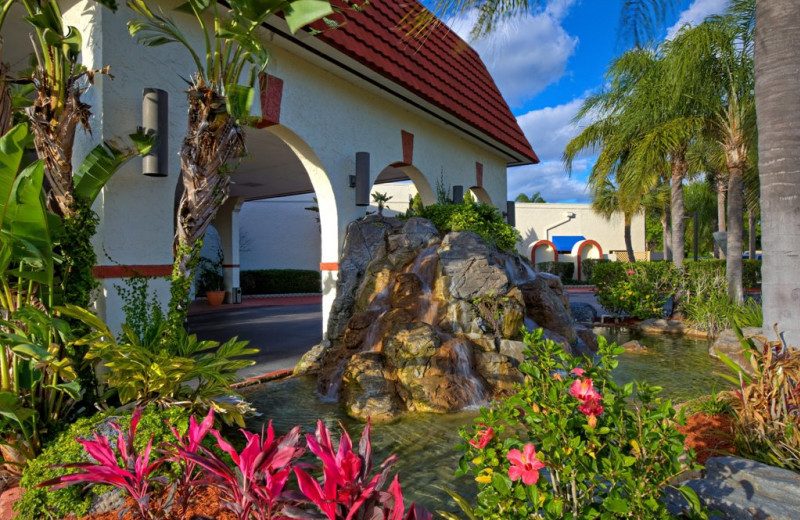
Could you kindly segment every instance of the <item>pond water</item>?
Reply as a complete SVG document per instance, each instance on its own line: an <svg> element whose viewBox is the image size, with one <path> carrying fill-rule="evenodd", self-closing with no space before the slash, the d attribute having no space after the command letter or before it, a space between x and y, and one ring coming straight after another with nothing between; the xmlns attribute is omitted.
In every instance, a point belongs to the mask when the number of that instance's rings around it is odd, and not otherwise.
<svg viewBox="0 0 800 520"><path fill-rule="evenodd" d="M460 453L452 449L459 441L458 428L472 423L476 411L466 411L449 415L427 414L412 414L395 423L373 426L372 440L376 466L392 452L400 457L393 470L398 472L406 500L419 502L429 509L456 512L456 507L445 493L436 487L444 483L467 496L475 496L474 482L468 476L457 480L453 476ZM648 348L647 353L622 355L613 376L621 385L634 379L645 380L651 384L663 387L663 394L677 402L682 402L724 387L724 381L711 373L725 371L724 365L709 357L707 342L677 338L642 336L629 330L598 328L596 332L619 344L634 338ZM320 400L316 391L316 381L312 376L289 379L246 389L245 395L262 415L249 421L248 427L259 430L262 423L271 420L277 432L283 433L298 424L311 434L318 418L323 420L332 432L337 432L340 420L356 444L364 424L348 418L341 404Z"/></svg>

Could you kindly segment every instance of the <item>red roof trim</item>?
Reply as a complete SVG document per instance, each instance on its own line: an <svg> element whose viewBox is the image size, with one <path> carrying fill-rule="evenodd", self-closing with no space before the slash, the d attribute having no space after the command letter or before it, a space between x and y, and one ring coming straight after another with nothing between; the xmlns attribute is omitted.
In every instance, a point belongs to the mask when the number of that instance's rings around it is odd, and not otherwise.
<svg viewBox="0 0 800 520"><path fill-rule="evenodd" d="M432 26L423 41L407 36L408 29L398 24L413 9L423 8L416 0L401 2L390 0L372 0L363 11L345 10L340 28L326 31L319 35L320 40L379 74L413 93L509 148L531 163L538 163L539 160L478 54L443 23Z"/></svg>

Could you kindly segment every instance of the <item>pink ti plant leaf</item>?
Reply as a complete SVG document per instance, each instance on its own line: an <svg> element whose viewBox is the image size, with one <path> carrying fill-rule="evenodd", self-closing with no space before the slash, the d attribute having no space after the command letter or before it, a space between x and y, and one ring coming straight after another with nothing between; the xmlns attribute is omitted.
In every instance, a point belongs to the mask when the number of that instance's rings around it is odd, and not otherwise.
<svg viewBox="0 0 800 520"><path fill-rule="evenodd" d="M137 406L131 418L128 434L124 434L119 426L115 423L110 424L117 432L117 453L112 450L107 437L94 433L94 439L76 439L96 462L90 462L60 465L54 467L67 467L80 469L82 472L65 475L41 483L36 487L49 487L53 490L76 484L106 484L124 490L137 504L136 512L141 519L150 520L156 518L159 508L150 506L150 495L155 483L165 484L164 477L155 477L154 473L165 459L157 459L151 464L152 436L142 454L137 452L134 446L136 429L143 410ZM117 455L122 461L122 465L118 463Z"/></svg>

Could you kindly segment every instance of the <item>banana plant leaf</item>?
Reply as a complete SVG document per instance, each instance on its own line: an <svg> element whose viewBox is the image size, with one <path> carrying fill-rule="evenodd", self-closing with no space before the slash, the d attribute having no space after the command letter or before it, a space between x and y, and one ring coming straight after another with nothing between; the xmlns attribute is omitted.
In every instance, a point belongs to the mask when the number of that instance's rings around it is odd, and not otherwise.
<svg viewBox="0 0 800 520"><path fill-rule="evenodd" d="M147 154L155 143L155 137L146 135L140 132L129 136L135 148L124 148L111 141L106 141L92 149L74 175L75 191L76 195L87 200L92 203L113 174L131 158Z"/></svg>
<svg viewBox="0 0 800 520"><path fill-rule="evenodd" d="M16 422L24 429L24 422L31 418L34 413L31 409L24 407L15 394L10 392L0 392L0 415Z"/></svg>
<svg viewBox="0 0 800 520"><path fill-rule="evenodd" d="M13 196L12 190L15 178L20 167L24 152L24 144L27 140L29 135L27 126L22 124L14 126L4 136L0 137L0 228L4 227L6 216L9 206L9 202Z"/></svg>
<svg viewBox="0 0 800 520"><path fill-rule="evenodd" d="M289 8L285 12L285 19L292 33L294 33L303 27L326 16L333 14L333 10L328 0L296 0L290 4Z"/></svg>
<svg viewBox="0 0 800 520"><path fill-rule="evenodd" d="M52 285L54 266L53 243L50 230L50 220L42 196L42 186L44 175L44 170L42 161L37 161L18 174L12 186L13 197L9 198L3 228L15 236L32 244L41 255L42 270L46 273L47 285Z"/></svg>

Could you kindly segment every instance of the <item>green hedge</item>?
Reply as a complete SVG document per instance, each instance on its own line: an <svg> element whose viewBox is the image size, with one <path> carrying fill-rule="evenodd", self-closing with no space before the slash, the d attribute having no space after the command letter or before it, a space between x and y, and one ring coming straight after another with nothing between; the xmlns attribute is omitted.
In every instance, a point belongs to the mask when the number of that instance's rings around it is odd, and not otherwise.
<svg viewBox="0 0 800 520"><path fill-rule="evenodd" d="M242 271L240 275L240 282L243 295L264 294L321 293L321 275L320 271L284 269L264 269L262 270L250 270Z"/></svg>
<svg viewBox="0 0 800 520"><path fill-rule="evenodd" d="M27 490L15 507L18 512L17 520L37 520L61 518L71 513L80 517L85 515L95 497L111 488L104 486L92 487L86 493L81 486L72 486L54 491L44 488L34 487L39 483L75 471L69 468L53 468L54 465L87 461L84 449L75 439L80 438L91 438L94 430L112 416L126 432L132 411L117 412L112 410L77 420L45 447L41 454L24 469L20 485ZM170 421L181 433L188 427L189 413L186 409L177 407L160 410L154 404L145 409L137 429L136 444L139 449L143 449L152 435L154 447L164 442L170 442L175 439L165 421ZM109 435L114 432L108 425L105 434Z"/></svg>
<svg viewBox="0 0 800 520"><path fill-rule="evenodd" d="M541 262L536 264L536 270L556 275L561 279L563 283L569 283L573 280L575 265L571 262L556 262L551 261L547 262Z"/></svg>
<svg viewBox="0 0 800 520"><path fill-rule="evenodd" d="M582 276L586 281L591 282L595 268L598 264L605 263L610 263L610 260L604 259L585 259L581 261L582 271Z"/></svg>
<svg viewBox="0 0 800 520"><path fill-rule="evenodd" d="M661 316L663 304L670 298L676 296L680 308L673 310L683 313L688 321L698 328L714 333L728 326L742 308L729 302L727 298L726 269L725 260L685 261L683 276L679 275L671 262L663 261L626 263L620 262L594 262L590 282L597 286L597 297L600 304L613 312L623 312L640 319ZM747 289L758 288L760 284L760 260L745 260L743 268L743 287Z"/></svg>

